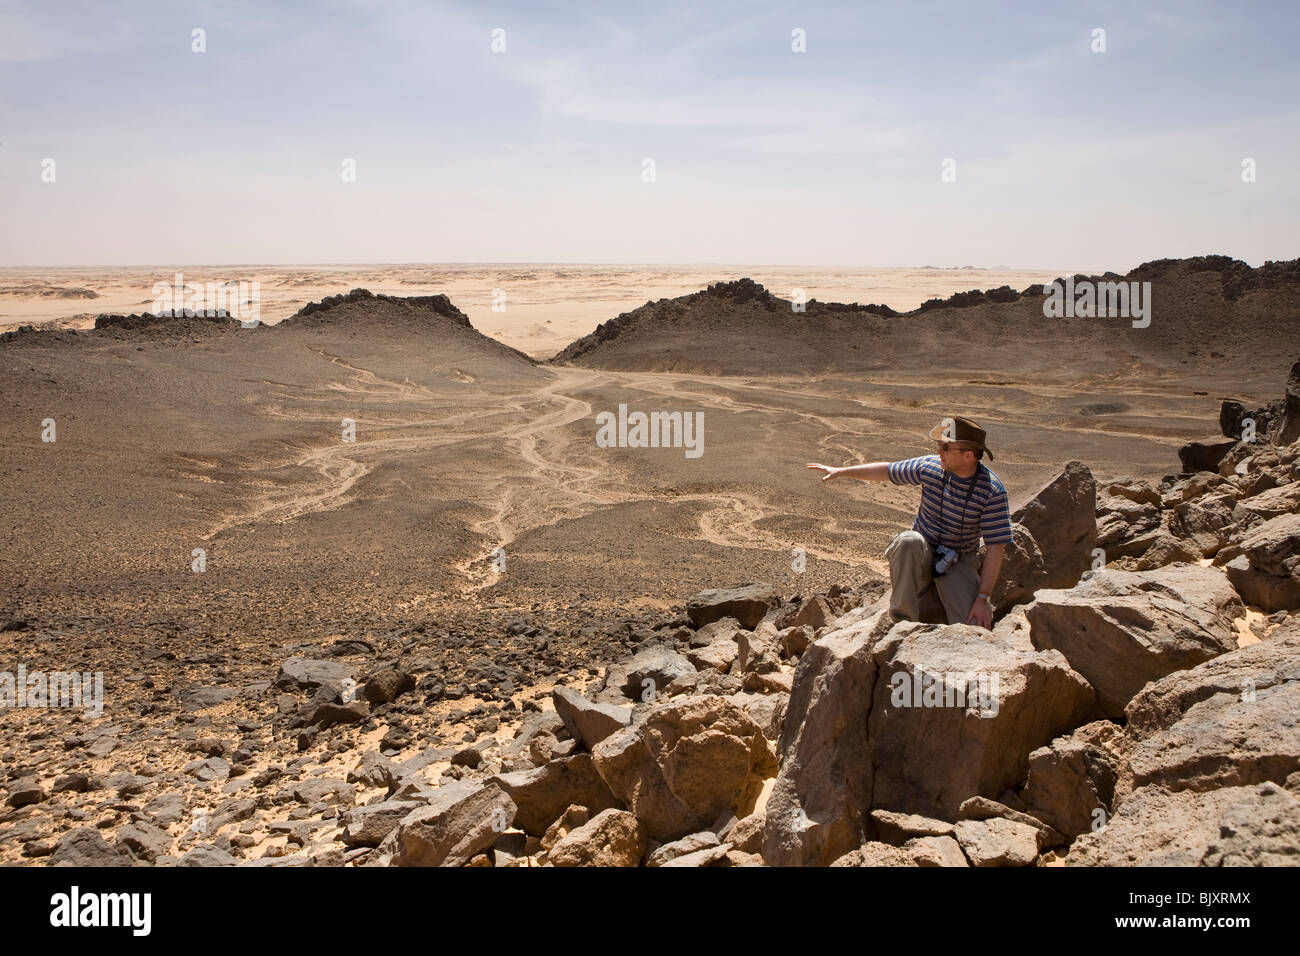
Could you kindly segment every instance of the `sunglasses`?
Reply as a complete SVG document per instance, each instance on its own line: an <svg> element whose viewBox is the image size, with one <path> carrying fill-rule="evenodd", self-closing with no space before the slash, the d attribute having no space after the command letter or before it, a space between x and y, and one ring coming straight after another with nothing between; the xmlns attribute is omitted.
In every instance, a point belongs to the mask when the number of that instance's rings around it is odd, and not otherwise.
<svg viewBox="0 0 1300 956"><path fill-rule="evenodd" d="M943 442L938 444L940 451L944 452L953 451L951 450L961 451L974 450L969 446L962 443Z"/></svg>

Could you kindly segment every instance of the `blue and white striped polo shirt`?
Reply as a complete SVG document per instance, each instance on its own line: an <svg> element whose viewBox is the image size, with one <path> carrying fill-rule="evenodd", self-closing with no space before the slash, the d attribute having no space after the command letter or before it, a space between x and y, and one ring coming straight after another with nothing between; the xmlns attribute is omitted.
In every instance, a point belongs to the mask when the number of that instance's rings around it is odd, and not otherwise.
<svg viewBox="0 0 1300 956"><path fill-rule="evenodd" d="M918 484L922 486L921 503L912 529L921 533L932 547L941 544L963 553L977 551L980 536L986 544L1009 543L1013 540L1006 489L1000 479L985 465L968 480L949 473L946 494L943 487L945 473L938 454L888 463L888 477L894 484ZM971 493L967 504L966 499L968 489ZM971 491L971 482L977 483Z"/></svg>

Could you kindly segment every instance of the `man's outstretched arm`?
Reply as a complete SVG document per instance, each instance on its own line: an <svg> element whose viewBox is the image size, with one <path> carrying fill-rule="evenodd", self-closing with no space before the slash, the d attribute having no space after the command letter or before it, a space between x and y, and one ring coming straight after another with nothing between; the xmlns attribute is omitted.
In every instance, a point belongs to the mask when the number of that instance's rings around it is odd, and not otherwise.
<svg viewBox="0 0 1300 956"><path fill-rule="evenodd" d="M826 481L838 477L844 477L876 481L889 481L888 462L876 462L868 464L842 467L836 467L813 463L808 463L807 468L825 471L822 481Z"/></svg>

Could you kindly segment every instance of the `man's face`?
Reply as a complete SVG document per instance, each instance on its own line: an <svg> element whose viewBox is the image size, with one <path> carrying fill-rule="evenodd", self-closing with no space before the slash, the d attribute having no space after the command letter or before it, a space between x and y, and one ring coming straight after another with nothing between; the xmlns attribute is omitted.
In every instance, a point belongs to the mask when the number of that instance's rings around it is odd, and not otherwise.
<svg viewBox="0 0 1300 956"><path fill-rule="evenodd" d="M966 470L975 462L975 452L962 442L939 442L938 451L942 466L946 471Z"/></svg>

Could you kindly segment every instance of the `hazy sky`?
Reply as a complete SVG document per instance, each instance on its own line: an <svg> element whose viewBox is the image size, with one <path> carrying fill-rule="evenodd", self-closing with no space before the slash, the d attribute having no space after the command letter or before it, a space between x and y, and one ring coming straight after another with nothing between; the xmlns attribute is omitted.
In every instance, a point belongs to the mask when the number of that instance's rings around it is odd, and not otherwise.
<svg viewBox="0 0 1300 956"><path fill-rule="evenodd" d="M1125 270L1147 259L1222 252L1257 264L1300 255L1300 5L1289 2L996 3L528 2L76 2L0 0L0 265L441 262L479 261L991 266ZM1257 182L1242 182L1242 160L1255 159ZM195 27L206 31L206 53L191 52ZM791 51L794 29L806 31L806 53ZM943 160L955 160L956 182L941 182ZM1105 52L1092 52L1094 28L1105 29ZM54 159L55 183L41 182L45 159ZM491 51L496 28L504 30L505 52ZM347 158L355 160L356 182L342 181ZM654 161L655 182L642 181L646 158Z"/></svg>

